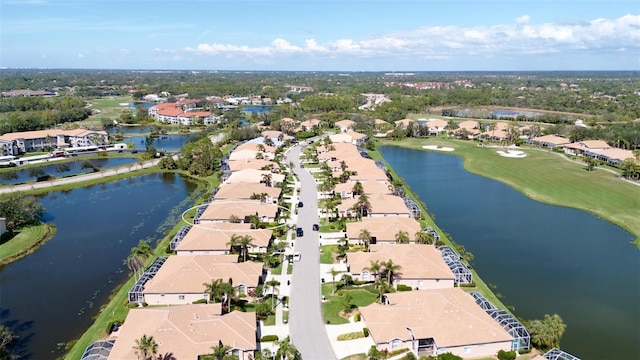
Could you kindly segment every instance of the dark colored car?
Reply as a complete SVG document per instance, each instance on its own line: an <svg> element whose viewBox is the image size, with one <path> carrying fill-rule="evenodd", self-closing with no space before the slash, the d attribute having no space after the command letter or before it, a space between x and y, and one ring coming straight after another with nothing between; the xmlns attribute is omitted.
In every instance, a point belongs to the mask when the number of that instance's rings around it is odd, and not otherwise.
<svg viewBox="0 0 640 360"><path fill-rule="evenodd" d="M298 227L296 230L296 234L298 238L299 237L303 236L304 233L302 228Z"/></svg>
<svg viewBox="0 0 640 360"><path fill-rule="evenodd" d="M304 203L303 205L303 202L300 201L298 204L298 207L303 207Z"/></svg>
<svg viewBox="0 0 640 360"><path fill-rule="evenodd" d="M319 224L313 224L312 229L314 231L319 231Z"/></svg>

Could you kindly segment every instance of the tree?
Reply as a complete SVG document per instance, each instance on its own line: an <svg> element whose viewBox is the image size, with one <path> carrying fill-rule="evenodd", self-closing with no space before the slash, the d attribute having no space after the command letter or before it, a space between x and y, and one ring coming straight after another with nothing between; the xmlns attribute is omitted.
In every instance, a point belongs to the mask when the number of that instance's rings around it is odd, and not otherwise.
<svg viewBox="0 0 640 360"><path fill-rule="evenodd" d="M66 163L58 163L60 164L56 164L55 168L56 172L61 173L63 173L69 171L70 169L69 165Z"/></svg>
<svg viewBox="0 0 640 360"><path fill-rule="evenodd" d="M332 267L330 271L331 277L332 275L333 293L337 292L336 291L335 279L337 275L341 273L341 271L339 271Z"/></svg>
<svg viewBox="0 0 640 360"><path fill-rule="evenodd" d="M367 354L368 360L383 360L387 357L385 353L381 351L374 345L372 345L369 350Z"/></svg>
<svg viewBox="0 0 640 360"><path fill-rule="evenodd" d="M560 340L566 329L566 325L558 314L550 315L546 313L543 320L531 320L529 323L529 328L532 344L544 351L553 348L560 348Z"/></svg>
<svg viewBox="0 0 640 360"><path fill-rule="evenodd" d="M134 271L134 274L137 274L137 272L142 270L147 259L153 255L153 250L148 243L143 240L140 240L137 246L132 248L129 255L125 261L125 263L130 270Z"/></svg>
<svg viewBox="0 0 640 360"><path fill-rule="evenodd" d="M226 245L230 247L231 252L240 251L241 251L240 247L240 243L242 238L243 237L239 235L234 233L226 244Z"/></svg>
<svg viewBox="0 0 640 360"><path fill-rule="evenodd" d="M432 244L433 240L433 234L421 231L417 231L414 235L414 236L416 243L421 244Z"/></svg>
<svg viewBox="0 0 640 360"><path fill-rule="evenodd" d="M44 207L37 201L35 197L27 196L20 192L13 192L0 196L0 217L4 217L6 220L6 226L7 230L15 230L21 227L36 224L38 224L45 212Z"/></svg>
<svg viewBox="0 0 640 360"><path fill-rule="evenodd" d="M272 302L271 306L272 308L275 306L273 302L274 300L274 295L275 295L279 292L279 288L278 287L280 284L280 282L274 278L272 278L272 279L264 283L265 287L267 287L271 289L272 298Z"/></svg>
<svg viewBox="0 0 640 360"><path fill-rule="evenodd" d="M94 170L95 168L94 164L91 161L87 160L83 160L81 164L81 169L86 169L88 174L89 170L89 169Z"/></svg>
<svg viewBox="0 0 640 360"><path fill-rule="evenodd" d="M13 170L9 170L11 171L8 171L0 173L0 178L5 181L10 182L19 178L17 171Z"/></svg>
<svg viewBox="0 0 640 360"><path fill-rule="evenodd" d="M639 169L634 158L626 158L620 165L620 167L623 172L623 176L627 178L636 178L639 171Z"/></svg>
<svg viewBox="0 0 640 360"><path fill-rule="evenodd" d="M372 239L372 236L368 229L364 228L360 230L359 237L359 238L363 243L365 247L365 249L369 250L369 245Z"/></svg>
<svg viewBox="0 0 640 360"><path fill-rule="evenodd" d="M247 235L244 236L239 239L239 244L242 250L243 262L246 262L247 260L249 248L253 245L253 240L254 240L251 236Z"/></svg>
<svg viewBox="0 0 640 360"><path fill-rule="evenodd" d="M389 285L393 285L393 281L395 276L402 268L399 264L394 264L392 259L390 259L386 262L382 262L383 269L383 273L386 274L387 282Z"/></svg>
<svg viewBox="0 0 640 360"><path fill-rule="evenodd" d="M205 292L210 295L209 296L209 301L212 302L216 302L220 300L221 300L222 296L221 288L222 280L220 279L212 279L210 283L203 283L204 288L205 286Z"/></svg>
<svg viewBox="0 0 640 360"><path fill-rule="evenodd" d="M374 282L374 286L375 288L378 292L378 300L381 304L383 301L383 296L384 294L389 292L390 288L386 278L380 278Z"/></svg>
<svg viewBox="0 0 640 360"><path fill-rule="evenodd" d="M597 165L598 164L598 160L596 159L591 157L587 157L585 160L587 166L587 170L589 171L593 171Z"/></svg>
<svg viewBox="0 0 640 360"><path fill-rule="evenodd" d="M276 353L276 358L284 360L300 360L301 356L297 349L293 344L289 336L280 341L276 342L278 349Z"/></svg>
<svg viewBox="0 0 640 360"><path fill-rule="evenodd" d="M231 346L225 345L220 340L217 346L212 347L213 352L213 356L215 360L227 360L238 359L238 357L234 355L228 353L233 349Z"/></svg>
<svg viewBox="0 0 640 360"><path fill-rule="evenodd" d="M271 187L272 185L272 174L268 173L264 173L266 174L262 174L262 180L261 182L265 183L265 184L267 187Z"/></svg>
<svg viewBox="0 0 640 360"><path fill-rule="evenodd" d="M164 157L159 161L158 165L161 169L172 170L176 170L178 169L178 165L172 156L168 155Z"/></svg>
<svg viewBox="0 0 640 360"><path fill-rule="evenodd" d="M397 243L402 244L408 244L409 242L409 234L405 231L401 230L395 235L395 239Z"/></svg>
<svg viewBox="0 0 640 360"><path fill-rule="evenodd" d="M382 263L379 263L381 262L377 260L375 261L371 260L370 262L370 266L367 268L374 277L377 280L381 270L382 270Z"/></svg>
<svg viewBox="0 0 640 360"><path fill-rule="evenodd" d="M14 360L20 357L10 351L10 348L13 343L18 337L8 328L3 325L0 325L0 359L5 360Z"/></svg>
<svg viewBox="0 0 640 360"><path fill-rule="evenodd" d="M361 218L363 217L371 211L371 205L368 198L366 194L364 194L364 193L360 195L356 204L359 214Z"/></svg>
<svg viewBox="0 0 640 360"><path fill-rule="evenodd" d="M143 335L140 339L135 339L136 346L134 346L135 352L139 360L152 360L155 355L157 354L158 350L158 343L154 340L152 336Z"/></svg>
<svg viewBox="0 0 640 360"><path fill-rule="evenodd" d="M352 192L354 196L364 194L364 191L362 183L360 181L356 181L353 187L352 188Z"/></svg>

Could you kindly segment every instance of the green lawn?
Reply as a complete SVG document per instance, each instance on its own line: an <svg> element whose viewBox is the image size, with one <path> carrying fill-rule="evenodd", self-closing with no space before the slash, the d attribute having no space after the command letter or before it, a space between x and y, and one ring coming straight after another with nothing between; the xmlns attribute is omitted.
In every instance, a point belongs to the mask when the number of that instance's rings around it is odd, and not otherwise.
<svg viewBox="0 0 640 360"><path fill-rule="evenodd" d="M352 299L351 303L357 307L363 307L374 303L377 299L377 293L372 292L365 288L361 288L341 289L343 295L333 294L333 283L326 283L322 285L322 293L328 301L322 303L322 311L325 322L329 322L331 324L343 324L348 323L348 320L338 314L344 309L343 301L344 297L347 293L351 295Z"/></svg>
<svg viewBox="0 0 640 360"><path fill-rule="evenodd" d="M54 225L50 224L41 224L27 227L16 231L16 235L9 239L3 239L4 242L0 242L0 265L4 265L17 260L29 254L34 252L45 242L54 236L56 229Z"/></svg>
<svg viewBox="0 0 640 360"><path fill-rule="evenodd" d="M456 149L452 154L462 156L464 160L464 166L468 171L506 183L532 199L551 204L581 209L595 214L626 229L635 236L636 245L640 248L640 187L618 180L615 175L601 169L586 171L584 166L566 160L556 153L537 149L521 148L527 153L527 157L523 159L506 158L498 156L495 148L479 148L475 142L438 138L432 139L408 139L400 141L383 141L382 144L401 146L420 150L423 145L428 144L452 147Z"/></svg>
<svg viewBox="0 0 640 360"><path fill-rule="evenodd" d="M322 264L331 264L335 263L334 255L333 254L338 251L337 250L337 246L335 245L326 245L321 247L320 262Z"/></svg>

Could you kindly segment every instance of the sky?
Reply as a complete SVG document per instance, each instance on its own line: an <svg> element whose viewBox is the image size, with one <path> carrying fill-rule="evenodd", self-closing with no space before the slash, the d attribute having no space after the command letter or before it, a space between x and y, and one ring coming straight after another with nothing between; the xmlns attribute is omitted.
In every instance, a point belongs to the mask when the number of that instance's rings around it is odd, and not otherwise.
<svg viewBox="0 0 640 360"><path fill-rule="evenodd" d="M0 68L143 69L156 70L343 71L527 71L564 70L640 70L640 0L489 0L273 0L267 1L221 0L0 0Z"/></svg>

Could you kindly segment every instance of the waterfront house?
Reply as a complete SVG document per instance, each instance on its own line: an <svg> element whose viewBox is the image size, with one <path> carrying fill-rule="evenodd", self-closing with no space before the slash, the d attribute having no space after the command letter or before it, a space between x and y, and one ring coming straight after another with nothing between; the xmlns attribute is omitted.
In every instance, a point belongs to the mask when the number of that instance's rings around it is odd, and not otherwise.
<svg viewBox="0 0 640 360"><path fill-rule="evenodd" d="M252 198L252 196L265 194L264 202L274 204L276 204L282 192L282 189L278 187L270 187L260 183L252 183L240 182L238 183L226 183L219 186L218 190L214 196L214 200L248 200Z"/></svg>
<svg viewBox="0 0 640 360"><path fill-rule="evenodd" d="M82 129L63 130L61 129L48 129L33 131L7 133L0 136L0 141L4 146L6 155L17 155L24 153L38 151L42 151L46 148L62 149L69 148L86 148L108 145L108 135L106 131L101 131Z"/></svg>
<svg viewBox="0 0 640 360"><path fill-rule="evenodd" d="M251 261L238 262L238 255L211 255L169 256L153 278L144 284L144 301L150 305L179 305L190 304L196 301L205 300L210 301L209 294L205 292L204 284L208 284L215 280L219 279L223 282L230 282L236 291L236 295L247 295L249 291L262 283L264 279L263 264Z"/></svg>
<svg viewBox="0 0 640 360"><path fill-rule="evenodd" d="M375 303L359 309L371 336L379 351L391 351L407 348L418 356L431 356L448 352L464 358L491 357L501 350L510 351L513 339L511 335L478 306L472 296L466 293L460 288L446 288L384 294L384 304Z"/></svg>
<svg viewBox="0 0 640 360"><path fill-rule="evenodd" d="M136 342L144 335L152 337L158 345L157 353L166 359L196 359L201 355L212 354L213 348L223 344L231 347L230 354L237 356L241 360L249 360L257 349L256 333L257 327L255 313L234 311L223 315L221 304L193 304L177 306L140 308L130 310L125 321L120 328L118 336L108 358L117 359L135 360L140 359L135 352Z"/></svg>
<svg viewBox="0 0 640 360"><path fill-rule="evenodd" d="M367 195L371 207L364 217L403 217L407 218L411 217L411 213L402 198L393 195L377 194ZM341 217L345 217L356 216L359 211L354 209L358 202L360 196L356 196L351 199L342 199L340 204L336 206Z"/></svg>
<svg viewBox="0 0 640 360"><path fill-rule="evenodd" d="M359 221L346 223L346 231L347 239L353 243L361 243L360 234L363 229L367 229L372 237L371 244L382 243L389 243L393 244L396 242L395 237L399 231L405 231L409 236L412 241L416 233L421 230L420 223L413 218L407 217L400 217L390 216L388 217L367 217L363 218Z"/></svg>
<svg viewBox="0 0 640 360"><path fill-rule="evenodd" d="M416 290L447 288L454 288L455 276L443 259L439 250L432 245L420 244L399 244L395 245L383 244L374 244L369 246L370 252L362 251L348 254L348 271L352 276L354 280L365 281L374 281L376 274L372 274L370 267L373 262L385 262L390 260L401 268L395 275L393 279L393 287L402 284Z"/></svg>
<svg viewBox="0 0 640 360"><path fill-rule="evenodd" d="M250 217L254 215L257 216L260 222L271 222L275 221L279 210L278 206L273 204L263 203L259 200L230 200L226 201L214 201L210 203L199 218L200 223L219 222L229 222L231 218L235 217L240 222L250 222Z"/></svg>
<svg viewBox="0 0 640 360"><path fill-rule="evenodd" d="M229 254L231 250L229 243L231 239L234 235L241 236L250 236L252 239L252 244L249 248L249 253L266 253L269 246L273 238L273 231L266 229L251 229L251 223L228 223L218 222L201 224L192 227L184 237L179 241L171 244L171 250L176 251L177 255L216 255Z"/></svg>

